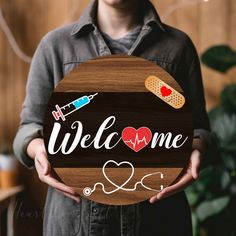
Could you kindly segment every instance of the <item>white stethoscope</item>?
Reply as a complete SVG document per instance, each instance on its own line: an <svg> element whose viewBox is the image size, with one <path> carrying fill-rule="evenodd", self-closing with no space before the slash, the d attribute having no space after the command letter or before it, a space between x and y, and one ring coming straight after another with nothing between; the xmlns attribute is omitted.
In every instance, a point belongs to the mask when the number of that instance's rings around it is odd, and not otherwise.
<svg viewBox="0 0 236 236"><path fill-rule="evenodd" d="M116 188L111 191L106 191L103 183L99 182L95 183L93 187L94 188L86 187L83 190L83 194L86 196L90 196L96 189L99 184L102 188L102 190L106 195L111 194L117 192L118 190L129 191L135 191L137 187L139 184L144 188L151 191L159 192L163 190L163 185L160 185L160 189L155 189L148 187L143 183L145 178L155 175L160 175L160 178L163 179L164 177L163 173L161 172L156 172L145 175L140 181L136 182L136 183L133 188L125 188L125 186L132 178L134 174L134 167L131 163L127 161L123 161L119 163L113 160L108 160L103 166L102 171L104 176L108 182L112 184L112 185ZM109 179L109 178L106 174L105 169L108 164L109 164L112 163L118 166L125 164L129 165L131 167L132 171L130 176L123 184L119 185L118 185Z"/></svg>

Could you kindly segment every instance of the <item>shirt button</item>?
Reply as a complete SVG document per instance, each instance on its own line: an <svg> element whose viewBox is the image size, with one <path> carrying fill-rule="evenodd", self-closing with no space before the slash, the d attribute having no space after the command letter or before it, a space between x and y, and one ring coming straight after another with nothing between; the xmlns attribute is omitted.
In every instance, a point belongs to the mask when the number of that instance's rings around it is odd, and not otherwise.
<svg viewBox="0 0 236 236"><path fill-rule="evenodd" d="M92 211L95 215L98 211L98 209L94 207L92 210Z"/></svg>

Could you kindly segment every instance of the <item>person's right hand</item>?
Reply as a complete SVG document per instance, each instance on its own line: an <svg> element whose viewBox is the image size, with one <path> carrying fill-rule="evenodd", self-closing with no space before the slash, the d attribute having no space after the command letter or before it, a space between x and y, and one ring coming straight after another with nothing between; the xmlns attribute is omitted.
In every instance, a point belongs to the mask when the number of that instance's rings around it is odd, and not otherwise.
<svg viewBox="0 0 236 236"><path fill-rule="evenodd" d="M31 157L33 153L29 150L34 147L34 156L35 166L40 180L45 183L54 188L58 191L62 193L66 196L78 202L80 201L80 198L78 194L70 187L64 184L60 178L51 166L51 165L48 160L46 151L45 146L42 140L40 139L32 140L28 147L28 153L31 153Z"/></svg>

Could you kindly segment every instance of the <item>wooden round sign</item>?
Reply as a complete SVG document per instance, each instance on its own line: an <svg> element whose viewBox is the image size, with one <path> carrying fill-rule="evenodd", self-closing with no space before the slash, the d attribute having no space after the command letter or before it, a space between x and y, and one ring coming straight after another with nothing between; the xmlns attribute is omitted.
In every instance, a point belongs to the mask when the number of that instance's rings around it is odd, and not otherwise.
<svg viewBox="0 0 236 236"><path fill-rule="evenodd" d="M181 88L173 78L160 67L153 63L137 57L118 55L98 58L81 64L61 81L55 89L50 99L46 113L44 127L45 144L50 162L63 182L72 187L82 196L100 203L118 205L133 204L147 199L156 194L164 188L173 183L188 162L192 149L192 140L193 136L192 117L188 103Z"/></svg>

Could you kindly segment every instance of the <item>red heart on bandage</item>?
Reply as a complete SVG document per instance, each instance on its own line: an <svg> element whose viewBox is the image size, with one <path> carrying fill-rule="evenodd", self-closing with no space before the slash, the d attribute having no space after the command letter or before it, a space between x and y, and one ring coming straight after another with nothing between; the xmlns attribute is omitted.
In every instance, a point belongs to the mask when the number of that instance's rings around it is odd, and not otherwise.
<svg viewBox="0 0 236 236"><path fill-rule="evenodd" d="M125 144L130 148L136 152L138 152L146 146L148 145L152 138L152 133L150 129L146 127L142 127L138 129L136 129L132 127L126 127L122 132L122 139Z"/></svg>
<svg viewBox="0 0 236 236"><path fill-rule="evenodd" d="M161 93L163 97L169 96L172 92L172 90L167 88L166 86L162 86L161 89Z"/></svg>

